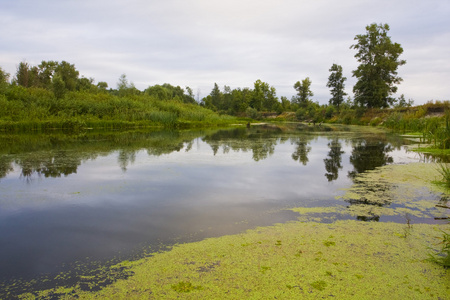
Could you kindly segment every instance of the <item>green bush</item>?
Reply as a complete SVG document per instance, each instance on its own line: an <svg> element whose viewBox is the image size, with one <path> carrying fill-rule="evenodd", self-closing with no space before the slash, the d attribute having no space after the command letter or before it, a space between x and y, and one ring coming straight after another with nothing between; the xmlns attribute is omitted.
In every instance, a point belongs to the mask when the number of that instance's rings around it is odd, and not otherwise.
<svg viewBox="0 0 450 300"><path fill-rule="evenodd" d="M252 119L258 120L259 119L260 119L262 115L261 114L258 110L254 109L255 108L248 107L246 110L246 116Z"/></svg>

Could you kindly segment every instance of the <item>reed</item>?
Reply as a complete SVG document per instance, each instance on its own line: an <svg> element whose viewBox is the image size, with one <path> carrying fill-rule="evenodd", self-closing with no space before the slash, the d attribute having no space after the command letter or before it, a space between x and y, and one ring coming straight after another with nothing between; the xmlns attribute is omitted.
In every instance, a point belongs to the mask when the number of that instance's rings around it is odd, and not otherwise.
<svg viewBox="0 0 450 300"><path fill-rule="evenodd" d="M449 189L450 189L450 168L448 164L447 164L442 163L438 164L438 170L440 174L441 174L443 178L443 182L445 186Z"/></svg>
<svg viewBox="0 0 450 300"><path fill-rule="evenodd" d="M441 239L442 241L441 243L442 247L441 251L437 253L430 254L430 260L436 263L441 265L445 268L450 268L450 234L446 232L442 231L443 235Z"/></svg>

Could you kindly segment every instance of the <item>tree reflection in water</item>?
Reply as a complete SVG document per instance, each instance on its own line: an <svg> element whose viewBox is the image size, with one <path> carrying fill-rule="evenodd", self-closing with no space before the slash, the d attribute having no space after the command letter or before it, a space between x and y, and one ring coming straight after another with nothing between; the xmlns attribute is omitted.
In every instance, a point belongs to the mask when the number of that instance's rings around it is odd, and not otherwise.
<svg viewBox="0 0 450 300"><path fill-rule="evenodd" d="M342 163L342 154L346 153L342 150L342 146L340 142L339 143L339 138L333 138L328 144L330 151L328 152L328 156L325 160L324 158L325 168L327 172L326 174L325 172L325 177L327 178L329 182L338 179L338 176L339 170L343 168Z"/></svg>
<svg viewBox="0 0 450 300"><path fill-rule="evenodd" d="M220 130L213 134L205 136L202 140L209 144L213 151L214 155L216 155L221 147L224 154L228 153L230 150L237 151L247 152L251 151L253 160L258 161L264 160L273 155L275 148L279 141L278 136L275 134L281 131L277 126L257 126L259 127L239 128L231 130Z"/></svg>
<svg viewBox="0 0 450 300"><path fill-rule="evenodd" d="M389 143L379 140L367 139L362 140L357 140L352 146L353 149L350 157L350 161L354 168L354 170L348 173L349 177L353 179L359 174L364 172L368 170L373 170L378 167L380 167L393 162L393 157L387 154L394 150L393 146Z"/></svg>
<svg viewBox="0 0 450 300"><path fill-rule="evenodd" d="M394 147L389 143L385 141L372 139L361 139L352 144L352 153L350 157L350 162L353 166L354 170L349 172L348 176L353 180L355 185L360 185L369 193L384 192L387 187L383 184L379 184L375 183L368 187L366 183L360 183L357 178L357 175L365 172L388 164L393 162L393 157L387 153L394 151ZM347 201L351 205L382 206L388 205L392 202L388 199L378 199L371 201L364 196L359 199L352 199ZM369 212L369 215L361 216L357 216L357 220L368 221L379 221L380 216Z"/></svg>
<svg viewBox="0 0 450 300"><path fill-rule="evenodd" d="M309 161L308 156L308 155L312 148L309 145L310 139L308 139L306 135L301 137L296 138L298 139L294 139L293 144L297 145L296 146L296 151L292 154L292 158L293 160L301 162L305 167Z"/></svg>

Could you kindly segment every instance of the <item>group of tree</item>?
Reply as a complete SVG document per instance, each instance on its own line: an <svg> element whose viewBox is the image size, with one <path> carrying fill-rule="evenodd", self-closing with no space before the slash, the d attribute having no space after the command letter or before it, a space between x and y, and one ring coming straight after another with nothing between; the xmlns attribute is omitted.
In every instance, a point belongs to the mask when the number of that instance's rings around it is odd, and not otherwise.
<svg viewBox="0 0 450 300"><path fill-rule="evenodd" d="M282 112L283 108L276 95L276 89L267 83L260 80L256 80L253 89L247 88L237 88L232 90L229 86L224 86L224 87L222 92L216 82L210 94L201 100L201 105L213 110L230 114L237 114L248 111L250 109L255 111Z"/></svg>
<svg viewBox="0 0 450 300"><path fill-rule="evenodd" d="M360 64L357 69L352 72L357 81L353 89L355 95L353 105L364 108L386 108L398 102L397 106L412 106L412 101L405 101L403 94L398 100L391 96L396 93L398 84L402 81L397 72L398 67L404 65L407 61L398 59L403 51L399 43L393 43L388 35L389 28L388 24L378 24L374 23L366 27L366 33L355 36L356 43L349 48L357 50L355 57ZM311 81L309 77L295 83L294 88L298 93L289 100L282 96L279 102L274 88L259 80L255 82L253 90L247 88L231 90L227 85L221 93L216 83L209 97L204 98L202 104L209 108L230 113L242 112L249 108L261 111L280 111L297 109L299 115L304 115L306 111L315 110L317 105L310 98L315 95L311 90ZM328 104L338 110L345 101L345 82L347 78L343 76L343 67L334 63L329 70L330 74L326 87L330 88L331 97Z"/></svg>
<svg viewBox="0 0 450 300"><path fill-rule="evenodd" d="M138 90L133 83L128 80L125 74L120 75L117 84L117 89L108 88L107 82L101 81L94 85L94 79L81 76L75 65L65 61L60 62L54 61L42 61L38 66L33 66L24 61L19 63L15 76L11 80L10 84L8 83L10 75L0 68L0 91L5 91L8 85L27 88L44 89L53 93L55 97L59 99L64 97L67 92L73 92L80 91L92 93L106 92L118 96L126 96L144 94L152 96L160 100L177 100L187 103L196 103L192 89L186 86L186 89L168 84L150 86L143 91Z"/></svg>
<svg viewBox="0 0 450 300"><path fill-rule="evenodd" d="M119 78L116 89L108 89L108 83L101 81L94 85L94 79L81 76L75 66L65 61L42 61L39 65L33 66L26 62L19 63L16 73L9 84L9 75L0 68L0 92L6 89L8 85L49 90L58 99L64 97L67 92L80 91L95 93L109 93L120 97L144 94L162 101L175 100L187 103L196 103L192 89L188 87L183 88L169 84L156 85L150 86L143 91L138 90L133 83L130 83L124 74ZM366 34L356 35L355 39L356 43L349 48L357 50L355 57L360 64L352 75L358 79L353 89L354 99L352 105L365 108L385 108L395 104L396 99L391 96L397 91L397 86L402 80L397 73L398 67L407 63L399 58L403 51L402 47L397 43L393 43L388 35L389 28L387 24L373 24L366 27ZM311 79L307 77L293 85L297 93L290 100L285 97L278 98L274 87L260 80L256 80L252 88L239 88L233 89L225 85L222 91L216 83L209 95L200 100L198 104L215 111L230 114L241 114L247 112L272 112L297 111L299 115L310 115L320 107L317 102L313 102L312 98L314 94L311 89ZM333 64L329 70L330 74L326 85L330 90L329 106L338 111L345 102L345 80L342 66ZM401 96L397 104L403 106L412 105Z"/></svg>

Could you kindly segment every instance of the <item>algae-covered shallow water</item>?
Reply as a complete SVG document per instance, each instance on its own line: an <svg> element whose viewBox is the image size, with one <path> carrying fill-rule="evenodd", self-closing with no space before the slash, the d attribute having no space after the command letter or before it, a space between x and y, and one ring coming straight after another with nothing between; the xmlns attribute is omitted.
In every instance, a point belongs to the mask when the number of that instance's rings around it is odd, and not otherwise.
<svg viewBox="0 0 450 300"><path fill-rule="evenodd" d="M436 223L434 219L440 213L434 206L442 197L439 192L426 188L418 188L413 192L421 199L407 198L389 195L391 180L372 188L386 193L386 197L373 201L367 191L346 191L350 186L361 182L361 174L385 165L414 163L421 160L420 154L405 151L403 139L371 128L336 126L310 126L295 124L253 126L249 128L214 129L197 131L90 132L71 136L61 134L29 135L0 135L0 266L0 278L3 290L11 294L15 291L11 284L35 279L30 288L50 287L59 272L75 272L63 279L65 284L76 283L83 272L99 263L137 258L176 243L200 240L204 238L236 233L259 226L300 219L329 223L338 219L406 223ZM396 194L406 193L407 189Z"/></svg>

